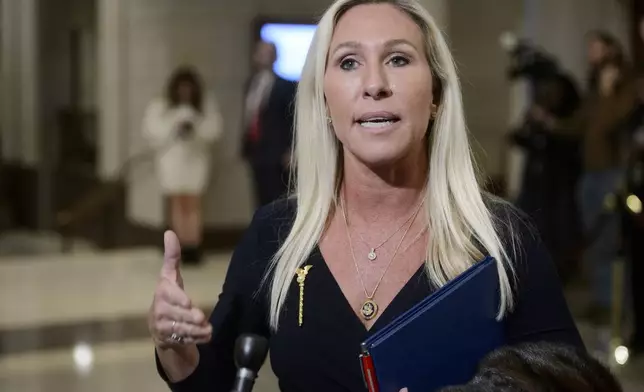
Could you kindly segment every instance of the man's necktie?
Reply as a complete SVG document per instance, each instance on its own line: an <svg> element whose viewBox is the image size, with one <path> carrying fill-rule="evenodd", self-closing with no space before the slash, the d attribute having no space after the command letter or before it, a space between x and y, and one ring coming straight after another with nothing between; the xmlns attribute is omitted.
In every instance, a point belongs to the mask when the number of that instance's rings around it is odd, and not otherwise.
<svg viewBox="0 0 644 392"><path fill-rule="evenodd" d="M259 108L258 108L253 116L249 125L249 129L248 136L250 140L250 141L255 143L259 141L261 135L260 134L260 112Z"/></svg>

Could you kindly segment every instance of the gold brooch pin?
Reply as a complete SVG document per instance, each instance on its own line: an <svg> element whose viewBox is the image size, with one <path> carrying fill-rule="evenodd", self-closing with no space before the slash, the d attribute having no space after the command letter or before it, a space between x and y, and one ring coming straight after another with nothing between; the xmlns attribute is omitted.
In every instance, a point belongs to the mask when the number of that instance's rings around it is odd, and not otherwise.
<svg viewBox="0 0 644 392"><path fill-rule="evenodd" d="M304 294L304 286L305 280L309 270L312 268L312 265L307 265L302 268L298 268L296 272L297 276L297 282L299 285L299 302L298 321L298 325L302 327L303 321L303 316Z"/></svg>

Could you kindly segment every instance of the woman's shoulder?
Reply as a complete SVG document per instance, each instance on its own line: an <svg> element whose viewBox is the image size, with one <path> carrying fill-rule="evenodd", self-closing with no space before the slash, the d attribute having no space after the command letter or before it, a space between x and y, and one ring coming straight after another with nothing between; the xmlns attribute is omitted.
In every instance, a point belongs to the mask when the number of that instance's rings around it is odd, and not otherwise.
<svg viewBox="0 0 644 392"><path fill-rule="evenodd" d="M487 200L488 208L492 216L493 224L502 243L506 254L509 259L505 261L511 264L510 267L515 271L517 278L522 278L529 270L553 263L543 243L538 230L532 219L524 212L508 201L493 197L491 197Z"/></svg>
<svg viewBox="0 0 644 392"><path fill-rule="evenodd" d="M289 199L276 201L260 208L256 211L249 225L235 248L228 272L226 285L230 291L254 292L263 282L272 258L288 233L288 229L293 218L295 205L293 201Z"/></svg>
<svg viewBox="0 0 644 392"><path fill-rule="evenodd" d="M261 207L255 212L251 225L263 231L279 230L280 232L286 226L290 226L290 225L295 217L297 206L296 200L293 198L283 198Z"/></svg>
<svg viewBox="0 0 644 392"><path fill-rule="evenodd" d="M487 196L486 203L491 215L493 223L498 234L506 246L512 244L523 243L523 247L528 242L539 241L538 232L531 218L524 212L510 202L495 196Z"/></svg>
<svg viewBox="0 0 644 392"><path fill-rule="evenodd" d="M520 288L519 292L524 292L528 288L545 284L544 279L550 280L548 284L558 285L560 281L557 268L547 248L543 242L538 229L530 217L517 207L506 201L496 199L489 208L493 216L494 223L504 247L505 252L508 258L507 262L514 273L515 283Z"/></svg>
<svg viewBox="0 0 644 392"><path fill-rule="evenodd" d="M509 344L528 341L549 341L583 347L581 340L567 306L557 268L544 244L534 223L526 214L508 202L500 200L493 200L488 208L492 213L497 232L505 246L508 262L512 268L513 306L506 320L506 333Z"/></svg>
<svg viewBox="0 0 644 392"><path fill-rule="evenodd" d="M251 235L255 238L255 242L261 253L265 253L272 256L283 242L288 234L295 216L297 206L295 198L284 198L273 202L257 209L247 230L247 236Z"/></svg>

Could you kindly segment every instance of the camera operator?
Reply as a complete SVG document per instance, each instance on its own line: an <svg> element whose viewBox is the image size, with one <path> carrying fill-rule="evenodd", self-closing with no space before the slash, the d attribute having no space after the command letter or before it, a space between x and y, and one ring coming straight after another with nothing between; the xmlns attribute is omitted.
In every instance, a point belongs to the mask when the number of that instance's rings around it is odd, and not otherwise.
<svg viewBox="0 0 644 392"><path fill-rule="evenodd" d="M512 65L509 70L510 79L524 78L531 84L532 98L532 105L526 114L522 125L511 135L511 142L522 148L526 155L526 162L520 194L516 204L534 219L543 239L558 267L560 275L565 282L575 270L575 260L581 233L575 197L575 186L580 175L579 138L578 122L575 115L580 104L580 97L573 79L559 67L554 58L525 41L507 48L511 57Z"/></svg>
<svg viewBox="0 0 644 392"><path fill-rule="evenodd" d="M526 175L524 188L519 203L521 208L532 213L558 266L560 274L564 281L568 280L576 270L576 254L581 238L581 228L575 195L581 169L580 154L579 119L577 114L572 114L566 117L557 117L539 103L534 103L527 113L527 122L533 129L533 138L537 143L540 138L544 146L541 151L531 154L528 164L528 171Z"/></svg>
<svg viewBox="0 0 644 392"><path fill-rule="evenodd" d="M578 194L586 240L584 263L590 276L593 304L586 315L592 322L603 324L608 322L611 299L611 262L617 258L620 245L620 223L618 211L609 202L618 193L624 177L623 146L622 140L627 123L635 107L636 97L632 73L627 65L619 43L611 36L603 32L592 32L589 36L588 56L590 65L589 90L582 107L580 115L583 138L583 157L584 173L578 190Z"/></svg>

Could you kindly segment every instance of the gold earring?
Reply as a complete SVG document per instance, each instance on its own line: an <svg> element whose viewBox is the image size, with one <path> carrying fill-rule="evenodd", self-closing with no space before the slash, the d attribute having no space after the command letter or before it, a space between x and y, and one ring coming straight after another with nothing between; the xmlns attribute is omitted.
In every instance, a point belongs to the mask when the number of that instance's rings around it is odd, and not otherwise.
<svg viewBox="0 0 644 392"><path fill-rule="evenodd" d="M437 115L437 106L434 104L432 104L431 107L431 119L435 119Z"/></svg>

